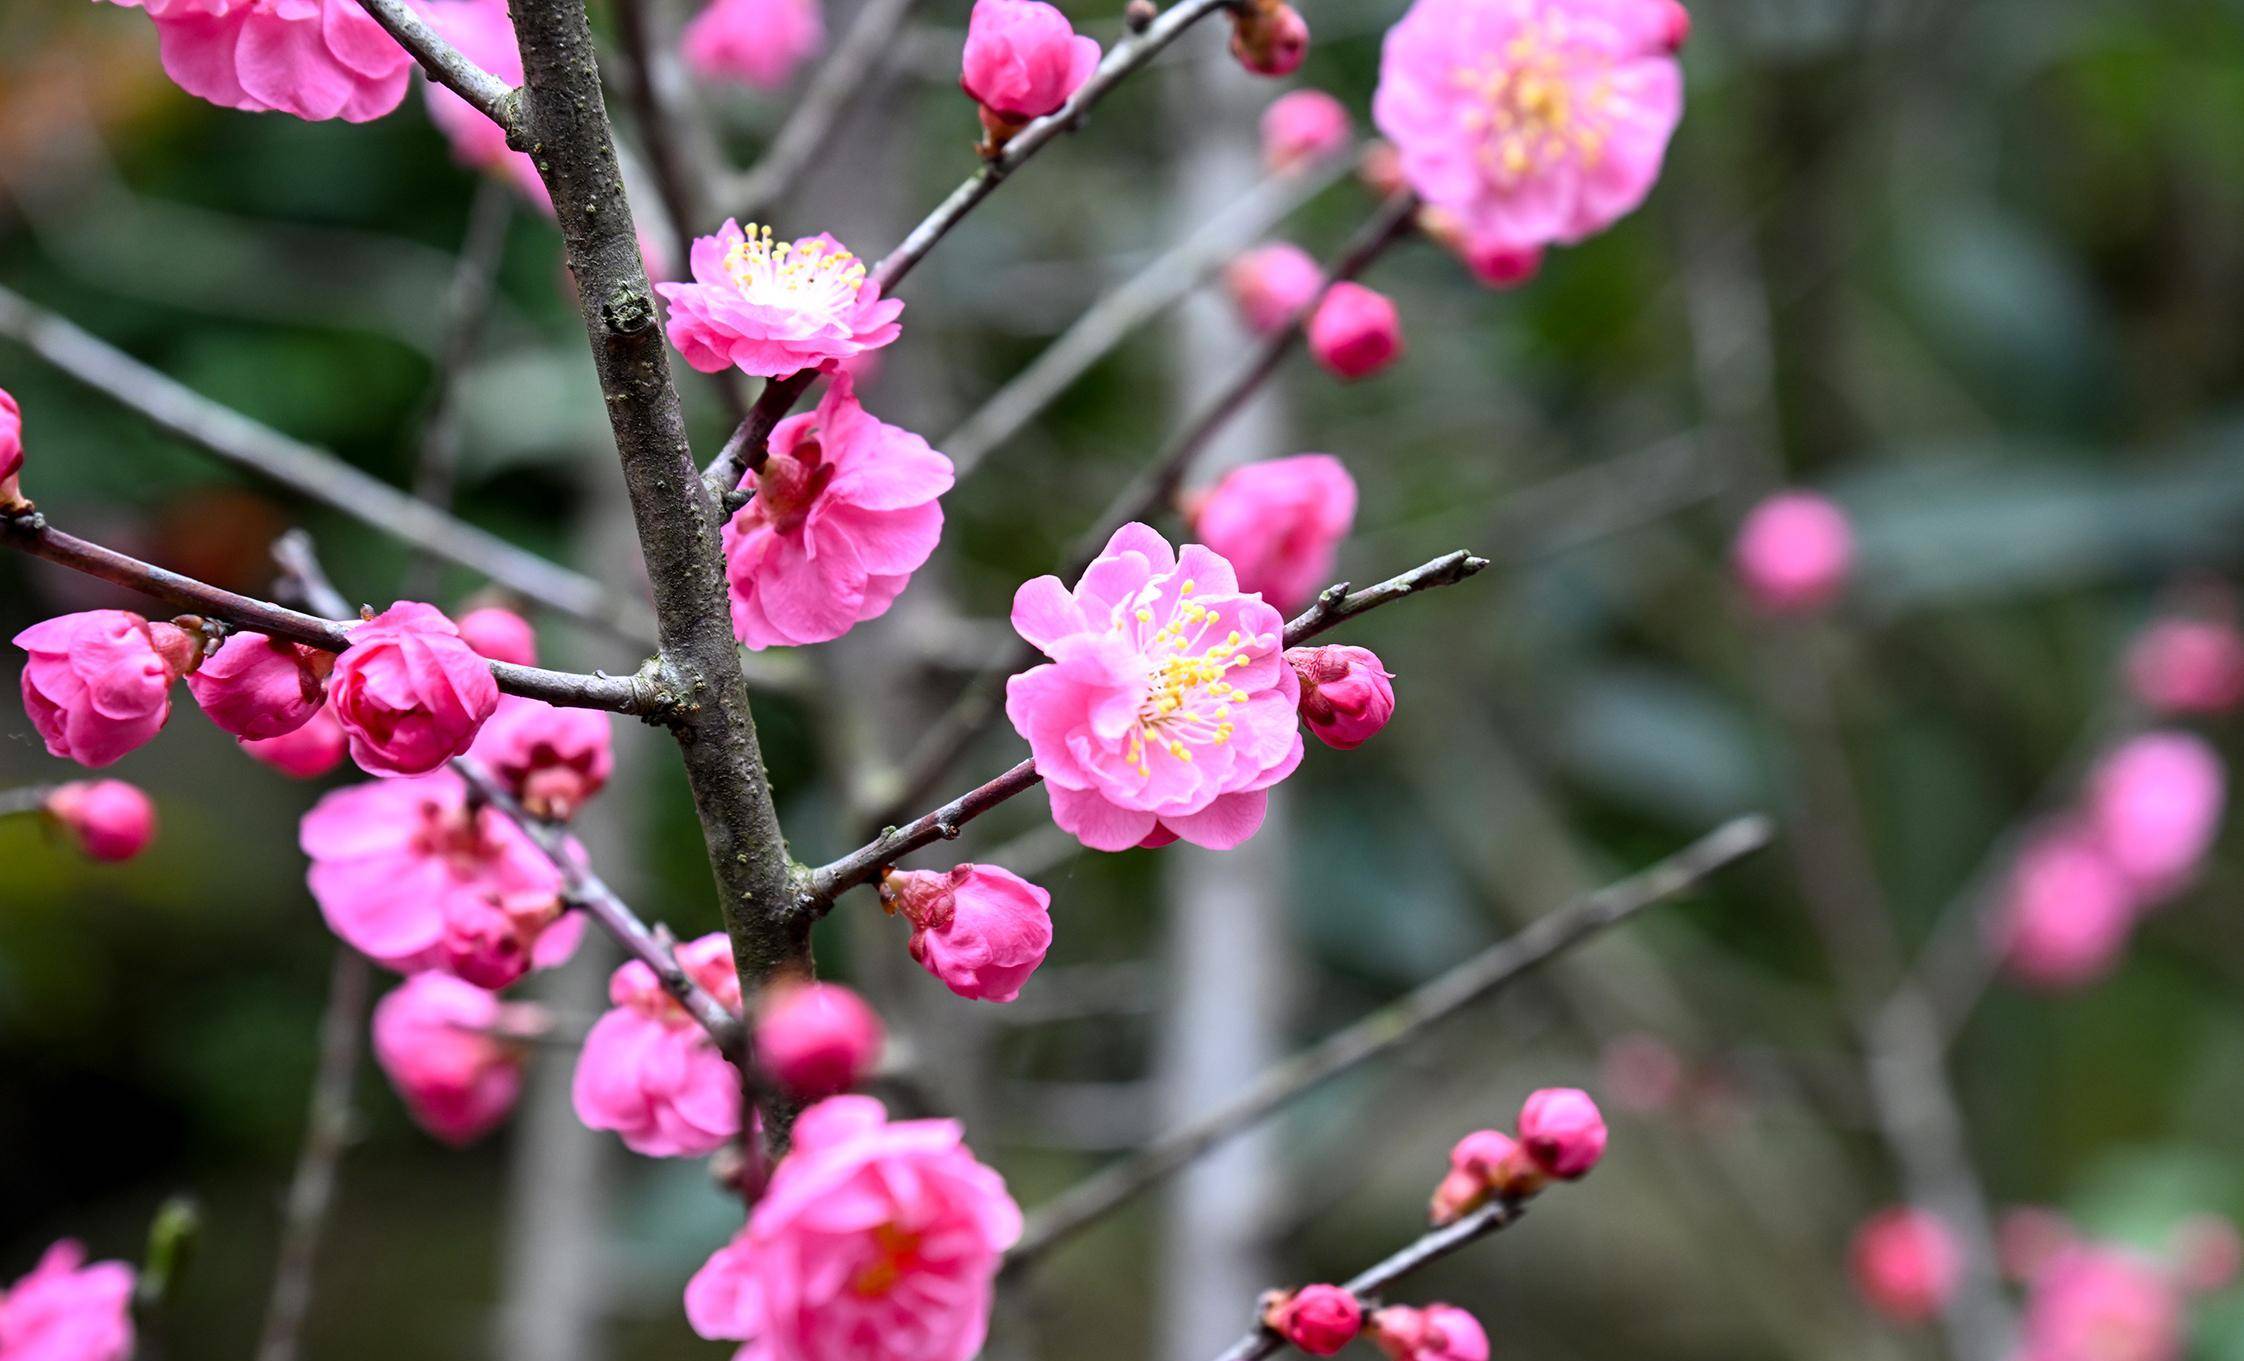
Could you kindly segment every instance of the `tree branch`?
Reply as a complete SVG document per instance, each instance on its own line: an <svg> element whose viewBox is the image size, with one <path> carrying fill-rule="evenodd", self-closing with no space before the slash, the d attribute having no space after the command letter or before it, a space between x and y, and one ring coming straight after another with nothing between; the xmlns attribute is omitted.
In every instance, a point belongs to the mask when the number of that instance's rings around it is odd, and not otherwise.
<svg viewBox="0 0 2244 1361"><path fill-rule="evenodd" d="M826 60L756 163L725 186L720 195L733 217L762 220L790 193L803 174L810 168L853 103L894 51L897 33L918 0L867 0L832 55Z"/></svg>
<svg viewBox="0 0 2244 1361"><path fill-rule="evenodd" d="M509 134L510 140L519 134L520 122L518 91L468 59L428 25L404 0L359 0L364 9L409 52L433 80L456 93Z"/></svg>

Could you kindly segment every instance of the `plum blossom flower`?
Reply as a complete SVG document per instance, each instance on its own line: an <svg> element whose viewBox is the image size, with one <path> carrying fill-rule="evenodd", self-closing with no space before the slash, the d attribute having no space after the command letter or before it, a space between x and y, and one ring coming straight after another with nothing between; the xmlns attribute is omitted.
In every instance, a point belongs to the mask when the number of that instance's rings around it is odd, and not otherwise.
<svg viewBox="0 0 2244 1361"><path fill-rule="evenodd" d="M504 987L533 967L550 967L568 959L582 935L582 918L562 915L560 874L515 823L493 808L470 808L465 783L448 769L424 776L367 782L326 794L302 819L299 840L311 863L307 882L326 922L339 937L378 963L403 973L446 971L488 988Z"/></svg>
<svg viewBox="0 0 2244 1361"><path fill-rule="evenodd" d="M1873 1216L1858 1229L1850 1249L1849 1268L1857 1291L1872 1308L1897 1322L1918 1323L1938 1315L1958 1285L1962 1268L1960 1249L1947 1225L1930 1213L1907 1207L1892 1207Z"/></svg>
<svg viewBox="0 0 2244 1361"><path fill-rule="evenodd" d="M400 601L382 613L351 628L351 645L337 659L329 682L330 706L349 739L351 756L366 771L383 777L426 773L467 750L500 697L488 663L461 638L455 625L432 605Z"/></svg>
<svg viewBox="0 0 2244 1361"><path fill-rule="evenodd" d="M975 0L962 53L961 88L982 108L984 125L996 145L1030 121L1056 111L1093 74L1101 56L1098 42L1075 33L1064 13L1042 0Z"/></svg>
<svg viewBox="0 0 2244 1361"><path fill-rule="evenodd" d="M1491 1349L1484 1329L1475 1316L1463 1309L1436 1302L1421 1308L1393 1304L1378 1310L1369 1321L1369 1339L1393 1361L1488 1361Z"/></svg>
<svg viewBox="0 0 2244 1361"><path fill-rule="evenodd" d="M1404 348L1399 315L1391 300L1364 285L1342 280L1328 288L1307 322L1308 345L1315 362L1337 377L1350 381L1376 374L1399 358Z"/></svg>
<svg viewBox="0 0 2244 1361"><path fill-rule="evenodd" d="M953 485L953 465L916 434L877 420L858 403L850 375L837 373L816 412L786 418L773 430L766 463L741 481L756 496L727 524L723 537L735 633L750 649L828 641L887 610L939 541L943 515L936 499Z"/></svg>
<svg viewBox="0 0 2244 1361"><path fill-rule="evenodd" d="M792 1145L738 1237L711 1257L686 1287L684 1310L701 1337L745 1341L739 1361L968 1361L980 1351L986 1333L1000 1256L1020 1237L1022 1215L999 1174L974 1158L954 1120L889 1121L881 1103L867 1096L838 1096L811 1106L797 1120Z"/></svg>
<svg viewBox="0 0 2244 1361"><path fill-rule="evenodd" d="M19 480L24 462L25 451L22 436L22 422L19 404L6 389L0 389L0 513L19 510L29 504L21 495Z"/></svg>
<svg viewBox="0 0 2244 1361"><path fill-rule="evenodd" d="M1544 1176L1512 1136L1492 1128L1469 1132L1450 1150L1448 1171L1437 1185L1430 1202L1429 1221L1436 1226L1450 1224L1498 1195L1525 1194L1539 1187Z"/></svg>
<svg viewBox="0 0 2244 1361"><path fill-rule="evenodd" d="M2101 759L2087 779L2088 816L2105 855L2148 901L2171 893L2190 878L2217 834L2225 803L2225 774L2217 754L2206 742L2190 733L2167 731L2137 735Z"/></svg>
<svg viewBox="0 0 2244 1361"><path fill-rule="evenodd" d="M29 654L20 682L26 711L50 754L96 768L109 765L153 738L170 715L170 685L194 666L200 643L182 628L121 610L95 610L48 619L17 634L13 641Z"/></svg>
<svg viewBox="0 0 2244 1361"><path fill-rule="evenodd" d="M2061 824L2038 833L2023 846L2011 868L1992 928L2007 971L2029 986L2052 990L2078 987L2100 979L2112 969L2128 940L2136 913L2136 895L2127 878L2092 837L2076 827Z"/></svg>
<svg viewBox="0 0 2244 1361"><path fill-rule="evenodd" d="M756 1025L755 1044L758 1060L785 1091L801 1100L816 1100L846 1092L860 1083L878 1059L884 1042L884 1029L876 1013L856 992L833 983L791 983L768 989Z"/></svg>
<svg viewBox="0 0 2244 1361"><path fill-rule="evenodd" d="M1747 595L1758 608L1773 615L1812 612L1830 604L1844 588L1853 562L1853 535L1847 516L1829 499L1808 491L1790 491L1777 494L1758 504L1743 521L1732 551L1734 566Z"/></svg>
<svg viewBox="0 0 2244 1361"><path fill-rule="evenodd" d="M782 89L801 65L821 51L825 38L820 0L713 0L684 28L682 50L687 66L706 79L737 81L765 91Z"/></svg>
<svg viewBox="0 0 2244 1361"><path fill-rule="evenodd" d="M347 736L329 708L323 706L302 726L291 732L267 739L245 739L238 742L244 752L260 762L295 779L311 779L326 774L343 761L347 751Z"/></svg>
<svg viewBox="0 0 2244 1361"><path fill-rule="evenodd" d="M1535 1090L1524 1103L1518 1119L1518 1140L1531 1159L1549 1176L1571 1181L1587 1174L1603 1158L1609 1134L1597 1104L1587 1093L1573 1087Z"/></svg>
<svg viewBox="0 0 2244 1361"><path fill-rule="evenodd" d="M2156 620L2131 645L2126 657L2126 676L2136 697L2153 710L2169 714L2225 714L2244 706L2244 635L2230 618L2173 617Z"/></svg>
<svg viewBox="0 0 2244 1361"><path fill-rule="evenodd" d="M492 993L455 977L434 973L417 974L383 997L373 1012L372 1029L374 1055L417 1123L444 1142L464 1146L490 1131L511 1112L520 1095L525 1054L519 1046L493 1033L507 1008Z"/></svg>
<svg viewBox="0 0 2244 1361"><path fill-rule="evenodd" d="M1324 278L1322 269L1306 251L1292 243L1276 242L1245 252L1232 261L1224 272L1225 285L1249 330L1267 335L1286 325L1320 293Z"/></svg>
<svg viewBox="0 0 2244 1361"><path fill-rule="evenodd" d="M1332 645L1288 650L1285 657L1301 682L1300 712L1305 723L1322 742L1335 750L1353 750L1381 730L1392 717L1395 703L1390 673L1385 672L1377 655L1359 646Z"/></svg>
<svg viewBox="0 0 2244 1361"><path fill-rule="evenodd" d="M120 4L142 8L156 25L162 64L168 76L185 91L228 109L284 112L306 120L368 121L392 112L403 100L414 61L356 0L113 0Z"/></svg>
<svg viewBox="0 0 2244 1361"><path fill-rule="evenodd" d="M84 1250L75 1240L61 1240L50 1246L35 1268L0 1295L0 1357L10 1361L127 1361L134 1350L135 1332L130 1309L136 1276L131 1266L115 1260L84 1265Z"/></svg>
<svg viewBox="0 0 2244 1361"><path fill-rule="evenodd" d="M2176 1284L2161 1268L2125 1250L2097 1244L2079 1244L2062 1249L2036 1276L2029 1291L2021 1323L2023 1361L2178 1361L2184 1350L2183 1304Z"/></svg>
<svg viewBox="0 0 2244 1361"><path fill-rule="evenodd" d="M280 736L304 726L324 705L326 679L336 660L335 654L255 633L234 632L186 678L186 685L204 712L216 725L240 739L259 740Z"/></svg>
<svg viewBox="0 0 2244 1361"><path fill-rule="evenodd" d="M1469 238L1517 250L1580 242L1633 211L1652 189L1682 110L1682 76L1673 54L1677 35L1673 5L1659 0L1417 0L1386 36L1373 110L1375 123L1397 148L1403 177L1427 203L1456 217Z"/></svg>
<svg viewBox="0 0 2244 1361"><path fill-rule="evenodd" d="M1009 679L1007 716L1030 745L1036 769L1046 782L1056 823L1093 849L1119 851L1159 837L1178 837L1218 850L1237 846L1260 828L1270 787L1294 771L1304 752L1296 718L1299 682L1282 657L1283 621L1275 607L1240 591L1232 565L1204 546L1192 544L1177 553L1155 530L1134 522L1118 530L1072 590L1051 575L1031 580L1017 590L1011 616L1015 629L1052 660Z"/></svg>
<svg viewBox="0 0 2244 1361"><path fill-rule="evenodd" d="M574 1073L571 1098L578 1117L590 1129L615 1131L630 1150L652 1157L702 1156L714 1151L742 1130L742 1104L739 1073L717 1048L710 1036L663 987L651 967L634 959L614 971L608 988L612 1007L588 1032ZM728 939L713 932L677 948L676 959L687 975L729 1011L740 1012L742 994Z"/></svg>
<svg viewBox="0 0 2244 1361"><path fill-rule="evenodd" d="M1354 125L1345 105L1329 93L1315 89L1299 89L1283 95L1266 108L1259 121L1262 155L1266 168L1275 173L1289 171L1319 162L1348 148Z"/></svg>
<svg viewBox="0 0 2244 1361"><path fill-rule="evenodd" d="M729 218L714 236L696 238L689 257L693 282L654 285L669 304L668 336L691 367L703 372L719 372L729 366L760 377L781 378L808 368L821 368L891 343L900 332L901 301L881 298L879 286L867 279L865 266L828 234L775 243L771 229L751 223L745 231Z"/></svg>
<svg viewBox="0 0 2244 1361"><path fill-rule="evenodd" d="M1357 506L1357 484L1338 459L1326 454L1304 454L1243 464L1229 472L1193 504L1190 516L1194 535L1212 551L1232 563L1242 591L1256 593L1281 610L1294 610L1306 604L1330 581L1339 543L1352 529Z"/></svg>
<svg viewBox="0 0 2244 1361"><path fill-rule="evenodd" d="M451 147L455 159L467 168L497 176L516 189L525 200L550 216L553 211L550 196L529 155L508 148L504 129L449 88L432 81L426 83L425 96L429 116ZM505 0L424 0L421 9L431 26L469 60L511 86L520 87L525 75L519 47Z"/></svg>
<svg viewBox="0 0 2244 1361"><path fill-rule="evenodd" d="M489 660L527 666L536 666L538 656L534 629L529 622L516 612L499 606L483 606L464 613L455 624L460 635L476 653Z"/></svg>
<svg viewBox="0 0 2244 1361"><path fill-rule="evenodd" d="M1363 1323L1363 1307L1353 1293L1339 1286L1322 1283L1307 1285L1268 1300L1263 1312L1264 1324L1303 1352L1319 1357L1335 1355L1360 1333Z"/></svg>
<svg viewBox="0 0 2244 1361"><path fill-rule="evenodd" d="M122 862L136 857L151 843L156 831L156 813L151 799L137 787L115 779L64 783L47 795L44 809L87 856L103 862Z"/></svg>
<svg viewBox="0 0 2244 1361"><path fill-rule="evenodd" d="M535 817L565 822L604 787L613 770L612 727L608 713L592 709L556 706L525 697L505 695L470 747L469 755L486 766Z"/></svg>
<svg viewBox="0 0 2244 1361"><path fill-rule="evenodd" d="M960 997L998 1002L1011 1002L1046 955L1052 940L1049 892L998 866L962 863L949 871L887 871L879 887L883 910L903 917L914 927L908 947L913 958Z"/></svg>

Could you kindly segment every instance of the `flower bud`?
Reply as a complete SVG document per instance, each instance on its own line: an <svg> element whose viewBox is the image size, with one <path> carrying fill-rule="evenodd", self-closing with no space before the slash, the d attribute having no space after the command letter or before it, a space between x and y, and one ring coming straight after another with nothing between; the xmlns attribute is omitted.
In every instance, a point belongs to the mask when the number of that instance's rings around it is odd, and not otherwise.
<svg viewBox="0 0 2244 1361"><path fill-rule="evenodd" d="M2132 692L2147 707L2165 714L2226 714L2244 704L2244 636L2232 620L2174 617L2154 621L2135 641L2127 653L2126 674Z"/></svg>
<svg viewBox="0 0 2244 1361"><path fill-rule="evenodd" d="M1346 1346L1363 1329L1362 1305L1351 1292L1331 1284L1310 1284L1291 1292L1271 1295L1264 1303L1263 1323L1300 1350L1314 1356L1331 1356Z"/></svg>
<svg viewBox="0 0 2244 1361"><path fill-rule="evenodd" d="M884 911L905 917L913 927L909 947L912 957L959 996L998 1002L1012 1001L1045 956L1052 939L1047 891L997 866L962 864L949 871L886 871L879 890Z"/></svg>
<svg viewBox="0 0 2244 1361"><path fill-rule="evenodd" d="M1063 12L1042 0L975 0L962 55L961 87L981 108L990 151L996 149L1030 121L1057 111L1096 69L1101 53L1096 40L1076 34Z"/></svg>
<svg viewBox="0 0 2244 1361"><path fill-rule="evenodd" d="M1361 647L1343 645L1291 648L1284 655L1300 679L1300 714L1312 732L1329 747L1338 750L1353 750L1381 730L1393 715L1395 700L1390 678L1376 655Z"/></svg>
<svg viewBox="0 0 2244 1361"><path fill-rule="evenodd" d="M682 31L679 48L687 66L705 79L740 83L773 92L784 87L803 63L817 54L826 39L819 0L712 0Z"/></svg>
<svg viewBox="0 0 2244 1361"><path fill-rule="evenodd" d="M239 741L242 750L258 761L293 778L310 779L326 774L337 766L346 755L347 737L329 709L322 706L302 727L273 738Z"/></svg>
<svg viewBox="0 0 2244 1361"><path fill-rule="evenodd" d="M457 622L457 629L462 639L478 654L489 660L531 666L537 665L535 632L531 624L517 612L498 606L486 606L467 611Z"/></svg>
<svg viewBox="0 0 2244 1361"><path fill-rule="evenodd" d="M417 1123L442 1140L457 1145L473 1141L502 1121L514 1106L520 1093L524 1055L519 1047L493 1034L506 1008L491 993L469 982L440 973L421 973L387 994L375 1008L372 1025L374 1055Z"/></svg>
<svg viewBox="0 0 2244 1361"><path fill-rule="evenodd" d="M1548 1179L1512 1137L1494 1129L1483 1129L1468 1134L1451 1149L1449 1170L1435 1190L1430 1205L1429 1221L1437 1227L1452 1223L1499 1195L1518 1197L1534 1194Z"/></svg>
<svg viewBox="0 0 2244 1361"><path fill-rule="evenodd" d="M2092 837L2072 827L2057 827L2035 835L2021 848L2011 869L1992 929L2006 969L2026 985L2051 990L2075 988L2099 980L2111 970L2128 941L2135 915L2136 891Z"/></svg>
<svg viewBox="0 0 2244 1361"><path fill-rule="evenodd" d="M1436 1303L1420 1308L1398 1305L1381 1308L1371 1316L1368 1327L1369 1339L1393 1361L1488 1361L1490 1347L1484 1328L1471 1313L1448 1304Z"/></svg>
<svg viewBox="0 0 2244 1361"><path fill-rule="evenodd" d="M2218 831L2225 804L2225 773L2214 749L2191 733L2169 731L2148 733L2131 739L2100 760L2087 779L2088 817L2105 855L2146 899L2167 896L2184 885L2195 872Z"/></svg>
<svg viewBox="0 0 2244 1361"><path fill-rule="evenodd" d="M87 856L103 862L121 862L135 858L152 840L156 830L156 814L150 798L135 786L116 779L64 783L47 795L45 810Z"/></svg>
<svg viewBox="0 0 2244 1361"><path fill-rule="evenodd" d="M1952 1234L1938 1218L1919 1210L1897 1206L1873 1216L1858 1229L1850 1254L1850 1269L1858 1292L1873 1309L1900 1323L1924 1322L1939 1313L1955 1289L1961 1270L1961 1255Z"/></svg>
<svg viewBox="0 0 2244 1361"><path fill-rule="evenodd" d="M1330 373L1345 380L1357 380L1384 369L1402 354L1403 342L1398 311L1387 297L1363 285L1345 281L1331 285L1307 323L1308 345L1315 360Z"/></svg>
<svg viewBox="0 0 2244 1361"><path fill-rule="evenodd" d="M1233 565L1241 591L1255 593L1280 610L1290 611L1308 603L1330 579L1338 545L1353 526L1358 497L1356 483L1339 460L1326 454L1304 454L1247 463L1231 470L1215 486L1193 500L1188 517L1198 541Z"/></svg>
<svg viewBox="0 0 2244 1361"><path fill-rule="evenodd" d="M1301 89L1287 93L1271 103L1261 116L1259 127L1265 168L1276 174L1308 167L1346 149L1353 131L1352 121L1345 105L1329 93L1314 89Z"/></svg>
<svg viewBox="0 0 2244 1361"><path fill-rule="evenodd" d="M260 740L281 736L305 725L324 704L326 679L334 664L335 654L255 633L234 632L186 678L186 684L205 714L218 726L239 739Z"/></svg>
<svg viewBox="0 0 2244 1361"><path fill-rule="evenodd" d="M1586 1174L1602 1159L1607 1143L1607 1128L1595 1101L1578 1088L1541 1089L1531 1094L1522 1107L1518 1123L1519 1141L1533 1161L1552 1177L1570 1181Z"/></svg>
<svg viewBox="0 0 2244 1361"><path fill-rule="evenodd" d="M1273 77L1289 76L1303 64L1309 44L1309 28L1299 12L1282 0L1250 0L1233 11L1233 29L1230 47L1233 57L1251 74Z"/></svg>
<svg viewBox="0 0 2244 1361"><path fill-rule="evenodd" d="M4 389L0 389L0 514L15 513L30 508L30 503L21 496L19 478L24 461L20 408L13 396Z"/></svg>
<svg viewBox="0 0 2244 1361"><path fill-rule="evenodd" d="M1677 0L1657 0L1663 10L1662 23L1665 45L1671 53L1678 51L1687 43L1692 31L1692 18L1686 7Z"/></svg>
<svg viewBox="0 0 2244 1361"><path fill-rule="evenodd" d="M26 711L50 753L93 768L109 765L154 737L169 716L171 683L196 664L201 643L182 628L121 610L97 610L52 618L19 633L13 641L30 655L20 680Z"/></svg>
<svg viewBox="0 0 2244 1361"><path fill-rule="evenodd" d="M856 992L836 984L814 983L782 984L767 993L755 1030L756 1053L765 1070L791 1095L808 1103L856 1088L877 1062L884 1042L884 1029L876 1013Z"/></svg>
<svg viewBox="0 0 2244 1361"><path fill-rule="evenodd" d="M465 752L497 706L499 693L488 663L460 637L456 626L432 605L401 601L382 613L351 628L351 646L336 661L330 684L331 708L349 739L352 757L368 772L383 777L422 774Z"/></svg>
<svg viewBox="0 0 2244 1361"><path fill-rule="evenodd" d="M1247 327L1258 334L1268 334L1285 326L1316 297L1323 283L1323 270L1308 253L1292 243L1279 242L1258 247L1235 258L1225 270L1224 281Z"/></svg>
<svg viewBox="0 0 2244 1361"><path fill-rule="evenodd" d="M1812 492L1792 491L1772 496L1753 509L1743 523L1733 548L1733 564L1750 600L1760 609L1771 614L1809 613L1828 605L1844 588L1853 560L1853 535L1847 518L1833 502Z"/></svg>

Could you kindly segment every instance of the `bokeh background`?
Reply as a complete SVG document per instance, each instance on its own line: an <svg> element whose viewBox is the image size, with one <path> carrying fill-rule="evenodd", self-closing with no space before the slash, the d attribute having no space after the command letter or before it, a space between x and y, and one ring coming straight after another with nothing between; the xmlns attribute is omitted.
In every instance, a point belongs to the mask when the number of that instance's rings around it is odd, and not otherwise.
<svg viewBox="0 0 2244 1361"><path fill-rule="evenodd" d="M1648 208L1509 295L1483 291L1432 246L1395 251L1369 279L1401 304L1410 352L1387 374L1345 388L1296 360L1205 465L1312 450L1340 455L1364 493L1342 572L1368 582L1458 546L1493 558L1488 574L1349 629L1398 672L1399 719L1360 753L1313 752L1262 837L1237 853L1064 854L1035 795L976 825L956 853L1033 866L1055 896L1055 953L1015 1008L961 1003L904 959L904 930L859 892L820 930L822 968L867 990L890 1020L922 1089L1030 1203L1524 921L1749 809L1795 815L1798 769L1835 756L1857 799L1879 909L1912 947L1978 910L2015 829L2062 799L2083 752L2126 721L2117 683L2126 641L2161 608L2236 571L2244 520L2244 5L2234 0L1703 0L1688 54L1689 112ZM1617 1123L1606 1166L1405 1292L1474 1307L1509 1357L1900 1357L1935 1354L1938 1335L1882 1325L1847 1290L1847 1235L1899 1192L1790 851L1780 846L1350 1078L1065 1249L1002 1306L993 1357L1194 1358L1228 1344L1263 1284L1342 1277L1413 1235L1449 1142L1546 1084L1597 1089ZM160 843L126 868L89 866L24 817L0 821L0 1278L65 1233L134 1259L156 1204L183 1191L202 1205L200 1251L152 1334L180 1361L255 1350L335 946L306 895L293 824L318 793L249 762L191 709L117 769L160 800ZM0 283L194 389L410 487L452 328L447 302L472 214L511 206L452 161L419 102L365 127L217 111L162 78L147 23L110 5L23 3L0 10ZM718 1356L684 1326L678 1291L738 1217L699 1165L641 1160L574 1124L558 1047L512 1125L467 1152L439 1147L365 1071L304 1344L314 1358ZM2051 998L1996 984L1948 1051L1972 1155L1995 1205L2055 1205L2098 1234L2154 1245L2190 1212L2244 1213L2244 945L2236 855L2225 847L2101 986ZM1012 586L1050 568L1243 348L1214 286L1138 333L946 498L947 541L893 614L799 660L815 684L757 709L796 852L823 860L854 843L848 802L1000 645ZM1084 307L1254 184L1257 113L1282 88L1238 72L1208 24L981 209L906 285L905 333L865 392L878 414L940 440ZM184 446L0 336L0 380L26 411L32 492L60 524L230 587L264 591L273 536L306 525L352 598L467 600L484 584ZM462 515L634 590L622 490L551 225L511 209L482 340L452 383ZM960 0L925 0L867 98L777 223L879 254L971 167L972 109L955 89ZM1860 571L1842 610L1775 640L1737 601L1723 558L1741 510L1780 481L1824 490L1856 519ZM622 775L585 827L608 878L684 936L716 927L701 845L668 744L629 728ZM1393 0L1315 0L1309 83L1366 112ZM0 630L130 597L12 555L0 558ZM742 164L784 116L786 100L712 88L702 95ZM1343 178L1281 229L1324 255L1373 205ZM2193 1309L2191 1357L2244 1359L2244 1299L2232 1290ZM0 720L0 788L62 778L11 700ZM563 1014L589 1014L611 962L599 945L540 987ZM617 643L544 620L550 659L629 670ZM719 391L680 367L704 455L730 425ZM1019 758L1005 730L972 750L946 785L964 788ZM1117 7L1069 0L1079 25L1111 40ZM1830 682L1820 715L1791 704L1802 668Z"/></svg>

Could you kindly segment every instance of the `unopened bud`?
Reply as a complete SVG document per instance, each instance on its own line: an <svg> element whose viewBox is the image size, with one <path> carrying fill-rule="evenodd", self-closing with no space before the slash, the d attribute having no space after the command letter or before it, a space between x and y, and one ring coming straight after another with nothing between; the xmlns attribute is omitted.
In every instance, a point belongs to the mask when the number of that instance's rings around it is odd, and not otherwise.
<svg viewBox="0 0 2244 1361"><path fill-rule="evenodd" d="M1385 672L1379 658L1367 649L1342 644L1288 649L1284 656L1300 679L1300 712L1305 722L1320 741L1337 750L1352 750L1380 731L1393 715L1395 704L1391 673Z"/></svg>
<svg viewBox="0 0 2244 1361"><path fill-rule="evenodd" d="M1288 76L1300 68L1306 56L1310 37L1307 24L1297 10L1283 0L1254 0L1234 12L1231 54L1252 74L1274 77Z"/></svg>
<svg viewBox="0 0 2244 1361"><path fill-rule="evenodd" d="M1317 1356L1330 1356L1343 1349L1363 1328L1363 1309L1354 1295L1340 1286L1313 1283L1291 1292L1274 1294L1265 1299L1262 1317L1265 1325L1302 1351Z"/></svg>
<svg viewBox="0 0 2244 1361"><path fill-rule="evenodd" d="M1569 1180L1585 1175L1601 1160L1607 1144L1608 1130L1595 1101L1579 1089L1560 1088L1534 1091L1523 1105L1519 1120L1519 1141L1536 1164L1553 1177Z"/></svg>
<svg viewBox="0 0 2244 1361"><path fill-rule="evenodd" d="M151 801L139 788L123 781L106 779L66 783L53 790L46 798L45 810L88 857L105 862L123 862L139 855L155 837L156 815Z"/></svg>

